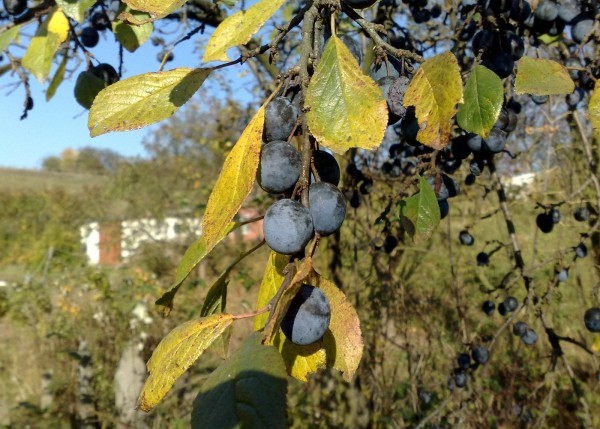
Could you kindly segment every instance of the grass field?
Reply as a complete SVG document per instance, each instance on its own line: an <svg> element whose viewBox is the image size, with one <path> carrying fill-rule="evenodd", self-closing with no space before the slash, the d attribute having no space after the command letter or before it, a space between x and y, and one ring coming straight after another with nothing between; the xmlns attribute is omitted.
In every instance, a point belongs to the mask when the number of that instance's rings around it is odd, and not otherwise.
<svg viewBox="0 0 600 429"><path fill-rule="evenodd" d="M54 172L35 170L0 168L0 192L5 191L9 191L13 192L20 191L41 191L51 189L61 188L70 193L77 193L82 191L87 188L100 185L108 179L99 175L72 173Z"/></svg>

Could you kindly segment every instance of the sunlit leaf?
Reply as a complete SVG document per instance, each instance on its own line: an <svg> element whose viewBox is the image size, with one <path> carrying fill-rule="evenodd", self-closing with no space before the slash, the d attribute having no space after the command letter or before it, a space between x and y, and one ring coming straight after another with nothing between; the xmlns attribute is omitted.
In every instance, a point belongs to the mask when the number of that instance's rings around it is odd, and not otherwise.
<svg viewBox="0 0 600 429"><path fill-rule="evenodd" d="M452 119L456 112L455 105L463 101L463 89L459 66L453 53L446 52L435 56L422 63L412 79L404 97L404 103L408 106L415 106L418 121L420 129L417 135L417 140L427 146L437 149L441 149L448 145L452 124Z"/></svg>
<svg viewBox="0 0 600 429"><path fill-rule="evenodd" d="M208 42L203 58L203 62L220 61L228 61L231 59L226 55L229 48L247 43L251 38L278 9L283 4L285 0L260 0L245 11L240 11L229 16L217 27Z"/></svg>
<svg viewBox="0 0 600 429"><path fill-rule="evenodd" d="M307 381L308 375L317 372L318 370L326 368L327 360L327 354L323 344L323 340L314 343L309 345L297 345L293 343L279 330L275 335L273 345L279 349L285 364L287 373L291 376L301 381ZM329 330L326 335L330 334Z"/></svg>
<svg viewBox="0 0 600 429"><path fill-rule="evenodd" d="M126 131L140 128L168 118L190 99L210 73L210 69L177 68L173 70L156 73L147 73L122 80L111 85L100 92L95 99L89 114L88 125L92 137L113 131Z"/></svg>
<svg viewBox="0 0 600 429"><path fill-rule="evenodd" d="M546 59L536 59L525 56L518 61L517 72L515 82L515 91L517 94L550 95L570 94L575 90L575 85L566 68L555 61Z"/></svg>
<svg viewBox="0 0 600 429"><path fill-rule="evenodd" d="M148 40L153 32L154 26L151 22L147 22L141 25L131 25L117 21L112 23L113 31L117 39L127 51L134 52ZM133 17L141 21L149 18L148 14L144 12L133 11L129 11Z"/></svg>
<svg viewBox="0 0 600 429"><path fill-rule="evenodd" d="M147 364L149 374L139 398L139 406L142 411L148 412L158 404L170 390L175 382L225 330L233 321L233 316L229 314L218 314L208 317L186 322L172 330L157 346Z"/></svg>
<svg viewBox="0 0 600 429"><path fill-rule="evenodd" d="M123 0L133 10L149 13L153 18L159 18L167 15L179 8L185 4L186 0Z"/></svg>
<svg viewBox="0 0 600 429"><path fill-rule="evenodd" d="M591 124L596 133L600 133L600 83L597 81L595 85L595 89L590 98L588 108L589 115Z"/></svg>
<svg viewBox="0 0 600 429"><path fill-rule="evenodd" d="M62 11L55 8L49 15L45 21L40 25L29 45L22 60L23 67L30 71L41 83L45 82L50 72L52 61L60 45L68 37L69 25L68 20Z"/></svg>
<svg viewBox="0 0 600 429"><path fill-rule="evenodd" d="M401 219L405 227L415 243L427 241L431 236L437 227L440 221L440 209L435 192L425 179L419 177L419 192L411 197L405 199L400 202L400 209ZM407 220L411 222L404 222Z"/></svg>
<svg viewBox="0 0 600 429"><path fill-rule="evenodd" d="M320 288L328 298L331 308L331 317L329 329L323 339L323 346L326 352L327 367L332 367L342 372L345 380L350 381L354 376L362 358L364 345L358 316L354 307L341 290L332 282L314 272L306 281L310 284Z"/></svg>
<svg viewBox="0 0 600 429"><path fill-rule="evenodd" d="M256 305L256 309L261 309L266 306L269 302L276 294L284 279L284 269L288 263L290 257L278 254L275 252L271 252L267 264L259 290ZM267 312L254 317L254 329L258 331L264 328L268 317Z"/></svg>
<svg viewBox="0 0 600 429"><path fill-rule="evenodd" d="M49 101L54 96L56 91L58 87L62 82L64 78L67 63L69 58L68 54L65 54L55 74L50 83L46 93L46 101Z"/></svg>
<svg viewBox="0 0 600 429"><path fill-rule="evenodd" d="M202 234L207 244L211 248L222 239L224 230L228 228L231 221L252 189L254 183L259 161L264 124L264 105L257 112L245 129L237 142L225 160L223 167L208 200L205 212L202 219Z"/></svg>
<svg viewBox="0 0 600 429"><path fill-rule="evenodd" d="M369 149L376 149L382 142L388 119L388 109L382 93L376 83L368 76L364 74L356 60L344 43L337 36L332 36L327 43L309 85L305 103L310 109L307 114L309 128L319 143L340 154L354 147Z"/></svg>
<svg viewBox="0 0 600 429"><path fill-rule="evenodd" d="M490 131L497 120L503 103L504 94L504 90L501 79L494 73L485 67L480 65L474 68L470 75L465 87L464 94L464 104L460 104L457 119L459 126L466 131L472 132L478 134L484 138L488 136Z"/></svg>
<svg viewBox="0 0 600 429"><path fill-rule="evenodd" d="M191 424L192 429L226 428L271 429L285 428L286 419L286 401L287 379L284 365L280 354L274 347L261 345L256 337L250 337L244 344L241 349L224 362L208 376L193 404Z"/></svg>
<svg viewBox="0 0 600 429"><path fill-rule="evenodd" d="M20 24L0 33L0 52L4 51L9 45L16 37L17 36L22 25Z"/></svg>
<svg viewBox="0 0 600 429"><path fill-rule="evenodd" d="M82 23L85 18L87 10L96 3L96 0L56 0L56 3L68 17L80 23Z"/></svg>

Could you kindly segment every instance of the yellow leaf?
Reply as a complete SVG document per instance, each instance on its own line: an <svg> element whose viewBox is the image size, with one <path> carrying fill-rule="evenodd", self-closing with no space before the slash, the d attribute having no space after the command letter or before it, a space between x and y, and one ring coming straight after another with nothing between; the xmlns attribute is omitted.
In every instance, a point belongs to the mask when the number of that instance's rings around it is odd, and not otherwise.
<svg viewBox="0 0 600 429"><path fill-rule="evenodd" d="M289 257L271 251L259 290L256 305L256 309L260 309L267 305L271 299L275 296L284 279L284 269L289 261ZM254 317L254 329L258 331L264 328L268 317L268 313L264 313Z"/></svg>
<svg viewBox="0 0 600 429"><path fill-rule="evenodd" d="M208 42L203 58L203 62L220 61L229 61L230 59L227 55L227 49L247 43L250 39L281 6L285 0L262 0L252 6L246 11L240 11L226 18L215 30Z"/></svg>
<svg viewBox="0 0 600 429"><path fill-rule="evenodd" d="M406 106L414 105L420 129L416 139L423 144L439 150L448 145L452 125L451 120L456 112L455 105L463 101L463 86L459 68L456 58L453 53L447 52L434 56L423 63L413 77L404 97L404 102Z"/></svg>
<svg viewBox="0 0 600 429"><path fill-rule="evenodd" d="M225 330L233 321L233 316L229 314L217 314L212 316L186 322L172 330L158 345L147 364L149 375L145 383L139 398L139 406L142 411L148 412L158 404L170 390L176 381Z"/></svg>
<svg viewBox="0 0 600 429"><path fill-rule="evenodd" d="M154 18L158 18L163 17L179 8L185 4L186 0L123 0L131 9L143 12L147 12Z"/></svg>
<svg viewBox="0 0 600 429"><path fill-rule="evenodd" d="M555 61L539 58L533 58L525 56L519 60L515 82L515 90L516 94L553 95L570 94L575 90L575 85L566 68Z"/></svg>
<svg viewBox="0 0 600 429"><path fill-rule="evenodd" d="M23 67L30 71L36 78L41 83L45 82L50 72L52 64L52 60L60 45L67 38L69 27L67 18L62 11L54 8L47 18L39 27L30 43L28 48L23 57L22 62Z"/></svg>
<svg viewBox="0 0 600 429"><path fill-rule="evenodd" d="M122 80L106 87L94 98L88 119L88 127L92 137L113 131L126 131L141 128L169 117L175 113L182 105L186 103L202 84L213 69L207 69L176 68L168 71L155 73L153 72L135 76Z"/></svg>
<svg viewBox="0 0 600 429"><path fill-rule="evenodd" d="M228 227L229 223L240 208L243 202L250 192L254 183L259 161L264 124L264 104L254 116L225 160L222 170L208 200L206 210L202 219L202 234L207 248L211 248L222 239L223 235L222 231Z"/></svg>
<svg viewBox="0 0 600 429"><path fill-rule="evenodd" d="M323 339L323 346L326 352L328 358L335 357L332 363L328 362L327 367L332 366L339 371L343 372L343 376L346 381L350 381L355 374L362 357L363 349L363 342L359 318L353 306L347 299L343 292L332 282L322 277L315 272L307 279L306 283L321 288L329 300L331 309L331 318L328 332L332 335L326 334Z"/></svg>
<svg viewBox="0 0 600 429"><path fill-rule="evenodd" d="M311 109L307 112L307 119L310 130L319 143L340 154L353 147L358 147L370 150L377 148L382 142L388 119L388 110L383 94L375 82L368 76L364 74L356 60L344 43L335 35L329 39L308 87L305 104Z"/></svg>
<svg viewBox="0 0 600 429"><path fill-rule="evenodd" d="M323 346L323 341L319 341L313 344L304 346L296 345L286 338L281 332L277 332L274 338L274 346L279 349L285 364L287 373L291 376L301 381L307 381L307 375L316 372L320 369L325 369L327 362L327 356L326 351Z"/></svg>
<svg viewBox="0 0 600 429"><path fill-rule="evenodd" d="M600 138L600 84L597 80L593 94L590 98L588 108L590 120L593 129L599 140Z"/></svg>
<svg viewBox="0 0 600 429"><path fill-rule="evenodd" d="M68 19L63 12L59 9L54 12L50 18L48 24L48 31L57 34L59 42L62 43L67 39L69 30L69 24Z"/></svg>

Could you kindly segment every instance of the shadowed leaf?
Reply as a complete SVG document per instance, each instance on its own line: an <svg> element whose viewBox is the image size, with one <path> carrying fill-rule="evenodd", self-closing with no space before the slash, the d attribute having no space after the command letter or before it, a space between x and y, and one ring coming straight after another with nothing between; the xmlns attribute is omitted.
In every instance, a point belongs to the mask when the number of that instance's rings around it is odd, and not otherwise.
<svg viewBox="0 0 600 429"><path fill-rule="evenodd" d="M575 90L575 85L569 74L567 69L562 65L554 61L545 59L536 59L529 57L523 56L518 63L515 84L515 91L517 94L550 95L570 94Z"/></svg>

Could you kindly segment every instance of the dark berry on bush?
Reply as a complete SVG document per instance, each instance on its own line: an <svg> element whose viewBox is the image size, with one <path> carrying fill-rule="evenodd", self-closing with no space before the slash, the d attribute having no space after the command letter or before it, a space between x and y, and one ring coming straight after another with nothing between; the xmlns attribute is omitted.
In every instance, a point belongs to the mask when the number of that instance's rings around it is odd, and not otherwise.
<svg viewBox="0 0 600 429"><path fill-rule="evenodd" d="M533 329L529 328L528 328L526 332L521 336L522 341L527 345L532 345L536 343L538 338L536 333Z"/></svg>
<svg viewBox="0 0 600 429"><path fill-rule="evenodd" d="M553 219L551 215L547 213L541 213L537 215L536 219L536 223L538 227L542 232L546 233L550 233L553 229L554 224Z"/></svg>
<svg viewBox="0 0 600 429"><path fill-rule="evenodd" d="M476 259L478 267L479 266L488 266L489 264L489 255L485 252L480 252L479 254L478 252Z"/></svg>
<svg viewBox="0 0 600 429"><path fill-rule="evenodd" d="M590 213L588 209L585 207L580 207L576 209L574 213L574 217L577 221L582 222L587 221L589 218Z"/></svg>
<svg viewBox="0 0 600 429"><path fill-rule="evenodd" d="M489 358L489 350L487 347L483 346L476 346L472 351L472 357L475 362L479 364L484 364L488 362Z"/></svg>
<svg viewBox="0 0 600 429"><path fill-rule="evenodd" d="M587 329L591 332L596 333L600 332L600 308L596 307L586 310L584 316L584 322Z"/></svg>
<svg viewBox="0 0 600 429"><path fill-rule="evenodd" d="M330 183L324 182L318 182L309 186L309 209L312 219L315 232L324 235L330 235L340 228L344 220L346 212L346 202L344 196L338 188Z"/></svg>
<svg viewBox="0 0 600 429"><path fill-rule="evenodd" d="M273 141L273 142L263 145L260 160L257 176L258 182L262 189L269 193L276 194L285 192L293 188L300 177L301 169L301 156L297 149L290 144L284 141Z"/></svg>
<svg viewBox="0 0 600 429"><path fill-rule="evenodd" d="M483 312L487 315L491 315L494 313L495 309L495 305L493 301L487 300L482 304L482 308Z"/></svg>
<svg viewBox="0 0 600 429"><path fill-rule="evenodd" d="M331 310L329 301L324 293L319 288L309 285L303 284L297 294L292 300L288 309L281 323L281 330L289 340L298 345L308 345L314 343L322 338L328 329L331 317Z"/></svg>
<svg viewBox="0 0 600 429"><path fill-rule="evenodd" d="M528 326L525 322L521 321L517 321L519 322L514 323L512 329L513 334L520 337L525 334L528 328Z"/></svg>
<svg viewBox="0 0 600 429"><path fill-rule="evenodd" d="M309 209L297 202L287 199L283 199L276 202L266 211L263 223L263 232L267 244L273 250L279 253L288 255L297 253L303 250L313 236L314 230L311 215Z"/></svg>

